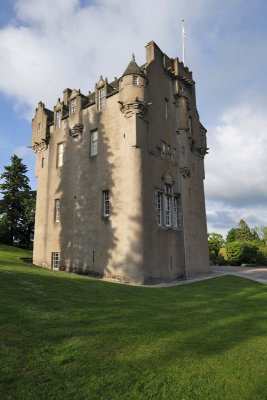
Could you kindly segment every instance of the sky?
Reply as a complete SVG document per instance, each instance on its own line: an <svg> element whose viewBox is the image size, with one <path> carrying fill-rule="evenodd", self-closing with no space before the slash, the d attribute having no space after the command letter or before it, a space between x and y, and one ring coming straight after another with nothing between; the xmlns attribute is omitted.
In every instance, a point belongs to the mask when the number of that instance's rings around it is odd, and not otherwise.
<svg viewBox="0 0 267 400"><path fill-rule="evenodd" d="M252 227L258 225L267 225L267 45L267 0L164 0L55 0L1 0L0 8L0 175L4 170L4 166L10 164L10 158L15 152L28 167L28 174L32 188L36 189L35 166L35 154L29 147L31 139L31 121L40 99L51 111L66 87L80 89L84 94L93 89L101 74L110 81L122 74L131 59L131 54L135 53L137 64L145 63L145 45L153 39L169 57L182 57L181 20L185 19L185 63L193 73L196 84L197 104L201 122L206 127L209 151L205 159L206 180L205 185L208 231L225 234L243 218Z"/></svg>

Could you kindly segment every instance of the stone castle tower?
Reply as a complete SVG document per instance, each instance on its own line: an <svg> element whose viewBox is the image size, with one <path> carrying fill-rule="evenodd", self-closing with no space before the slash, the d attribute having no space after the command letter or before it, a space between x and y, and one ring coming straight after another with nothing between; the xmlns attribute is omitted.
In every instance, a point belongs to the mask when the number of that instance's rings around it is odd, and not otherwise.
<svg viewBox="0 0 267 400"><path fill-rule="evenodd" d="M207 272L209 267L204 191L203 187L204 171L204 157L207 151L205 128L201 125L196 107L195 86L191 72L177 58L169 59L152 40L146 47L146 63L139 67L133 58L122 76L110 83L101 77L95 87L95 92L84 95L78 90L64 89L63 100L58 100L53 112L49 110L40 101L32 123L32 147L36 153L37 199L33 259L35 264L43 267L116 278L126 282L152 283L186 277L193 274Z"/></svg>

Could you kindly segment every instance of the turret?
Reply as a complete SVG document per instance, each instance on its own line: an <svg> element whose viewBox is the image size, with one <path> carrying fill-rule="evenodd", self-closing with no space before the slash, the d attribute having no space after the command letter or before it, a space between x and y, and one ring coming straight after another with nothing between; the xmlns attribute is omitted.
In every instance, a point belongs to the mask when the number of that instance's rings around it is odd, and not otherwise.
<svg viewBox="0 0 267 400"><path fill-rule="evenodd" d="M119 81L119 101L121 108L121 112L127 117L132 115L135 113L142 117L145 112L147 107L147 77L141 70L135 61L134 53L132 59Z"/></svg>
<svg viewBox="0 0 267 400"><path fill-rule="evenodd" d="M53 112L45 108L45 104L40 101L35 111L35 116L32 121L32 135L31 146L36 153L44 148L46 148L49 140L49 130L48 125L53 122Z"/></svg>

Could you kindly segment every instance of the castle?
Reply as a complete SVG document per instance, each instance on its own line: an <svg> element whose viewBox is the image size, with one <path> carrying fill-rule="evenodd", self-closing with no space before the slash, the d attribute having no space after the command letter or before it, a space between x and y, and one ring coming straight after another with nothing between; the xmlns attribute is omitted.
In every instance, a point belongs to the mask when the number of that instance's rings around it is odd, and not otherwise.
<svg viewBox="0 0 267 400"><path fill-rule="evenodd" d="M204 177L204 157L207 151L206 131L200 122L196 106L195 87L191 72L178 58L172 59L162 52L152 40L146 46L146 63L139 67L133 57L122 76L110 83L101 77L95 87L95 92L84 95L78 90L64 89L63 100L58 99L53 111L48 110L40 101L32 123L32 147L36 154L37 195L33 263L43 267L116 278L124 282L151 283L173 280L208 271L209 261L203 181Z"/></svg>

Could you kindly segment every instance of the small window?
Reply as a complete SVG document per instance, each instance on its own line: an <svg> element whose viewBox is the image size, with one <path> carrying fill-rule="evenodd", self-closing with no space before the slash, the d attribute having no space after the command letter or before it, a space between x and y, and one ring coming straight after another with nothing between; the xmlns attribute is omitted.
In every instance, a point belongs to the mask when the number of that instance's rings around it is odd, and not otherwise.
<svg viewBox="0 0 267 400"><path fill-rule="evenodd" d="M185 148L186 147L182 146L182 154L185 155Z"/></svg>
<svg viewBox="0 0 267 400"><path fill-rule="evenodd" d="M171 194L171 186L167 184L165 186L165 193L170 194Z"/></svg>
<svg viewBox="0 0 267 400"><path fill-rule="evenodd" d="M177 229L178 223L178 201L177 197L174 197L173 200L173 211L174 227L176 227Z"/></svg>
<svg viewBox="0 0 267 400"><path fill-rule="evenodd" d="M189 132L191 136L193 132L192 129L192 117L189 117Z"/></svg>
<svg viewBox="0 0 267 400"><path fill-rule="evenodd" d="M63 165L63 143L59 143L57 146L57 167L62 167Z"/></svg>
<svg viewBox="0 0 267 400"><path fill-rule="evenodd" d="M162 152L165 153L166 153L166 143L162 141Z"/></svg>
<svg viewBox="0 0 267 400"><path fill-rule="evenodd" d="M110 214L110 207L109 194L109 190L105 190L104 192L103 190L103 215L104 217L108 217Z"/></svg>
<svg viewBox="0 0 267 400"><path fill-rule="evenodd" d="M42 158L41 162L41 166L43 169L44 165L44 158Z"/></svg>
<svg viewBox="0 0 267 400"><path fill-rule="evenodd" d="M76 111L76 98L72 100L71 101L71 113L75 113Z"/></svg>
<svg viewBox="0 0 267 400"><path fill-rule="evenodd" d="M54 270L58 270L59 268L59 253L57 252L52 252L52 269Z"/></svg>
<svg viewBox="0 0 267 400"><path fill-rule="evenodd" d="M162 226L162 194L163 193L159 192L157 194L157 209L158 225L161 226Z"/></svg>
<svg viewBox="0 0 267 400"><path fill-rule="evenodd" d="M41 123L38 123L37 126L37 132L41 132Z"/></svg>
<svg viewBox="0 0 267 400"><path fill-rule="evenodd" d="M102 88L98 90L98 109L100 110L104 109L105 105L105 95L104 88Z"/></svg>
<svg viewBox="0 0 267 400"><path fill-rule="evenodd" d="M137 76L133 76L133 85L136 86L138 85L138 77Z"/></svg>
<svg viewBox="0 0 267 400"><path fill-rule="evenodd" d="M57 111L56 114L56 129L59 129L61 126L61 111Z"/></svg>
<svg viewBox="0 0 267 400"><path fill-rule="evenodd" d="M55 222L59 222L60 218L60 199L56 199L55 202Z"/></svg>
<svg viewBox="0 0 267 400"><path fill-rule="evenodd" d="M98 151L98 130L96 130L91 132L91 153L90 151L91 156L93 156L97 155Z"/></svg>
<svg viewBox="0 0 267 400"><path fill-rule="evenodd" d="M168 99L165 98L165 118L168 119Z"/></svg>

